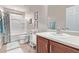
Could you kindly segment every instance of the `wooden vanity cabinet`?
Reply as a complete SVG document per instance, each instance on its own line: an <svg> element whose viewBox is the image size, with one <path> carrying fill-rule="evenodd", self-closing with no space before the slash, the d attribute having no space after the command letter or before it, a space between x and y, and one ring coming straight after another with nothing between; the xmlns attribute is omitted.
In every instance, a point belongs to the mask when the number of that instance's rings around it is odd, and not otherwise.
<svg viewBox="0 0 79 59"><path fill-rule="evenodd" d="M52 40L50 40L40 36L37 36L37 53L79 53L79 49L74 48L60 43Z"/></svg>
<svg viewBox="0 0 79 59"><path fill-rule="evenodd" d="M50 53L78 53L79 51L79 50L76 49L69 46L67 46L63 44L57 42L51 41L49 41L50 48L49 52L50 50Z"/></svg>
<svg viewBox="0 0 79 59"><path fill-rule="evenodd" d="M45 38L38 36L37 37L37 52L40 53L48 53L48 40Z"/></svg>

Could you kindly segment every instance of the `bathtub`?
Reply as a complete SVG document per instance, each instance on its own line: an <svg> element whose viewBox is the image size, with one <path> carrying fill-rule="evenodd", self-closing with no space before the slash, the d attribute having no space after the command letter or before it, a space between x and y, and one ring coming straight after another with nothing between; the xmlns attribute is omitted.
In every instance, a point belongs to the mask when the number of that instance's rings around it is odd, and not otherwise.
<svg viewBox="0 0 79 59"><path fill-rule="evenodd" d="M11 35L11 41L20 41L20 43L28 42L28 35L24 33L25 34L19 34Z"/></svg>

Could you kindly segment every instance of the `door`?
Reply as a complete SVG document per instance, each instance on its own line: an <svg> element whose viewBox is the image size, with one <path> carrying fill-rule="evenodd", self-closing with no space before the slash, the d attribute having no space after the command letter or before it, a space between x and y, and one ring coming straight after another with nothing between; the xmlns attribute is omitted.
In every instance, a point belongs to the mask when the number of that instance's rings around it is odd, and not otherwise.
<svg viewBox="0 0 79 59"><path fill-rule="evenodd" d="M38 36L37 37L37 52L40 53L48 53L48 40L42 37Z"/></svg>

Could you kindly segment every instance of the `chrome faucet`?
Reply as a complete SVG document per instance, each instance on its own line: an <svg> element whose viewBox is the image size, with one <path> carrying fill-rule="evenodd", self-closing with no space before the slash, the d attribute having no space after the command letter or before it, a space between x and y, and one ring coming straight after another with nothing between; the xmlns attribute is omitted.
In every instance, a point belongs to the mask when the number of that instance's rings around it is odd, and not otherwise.
<svg viewBox="0 0 79 59"><path fill-rule="evenodd" d="M61 29L59 28L57 28L57 32L56 30L57 34L61 34Z"/></svg>
<svg viewBox="0 0 79 59"><path fill-rule="evenodd" d="M62 32L69 29L70 28L61 27L63 28L58 27L60 28L57 28L57 34L59 34L64 33Z"/></svg>

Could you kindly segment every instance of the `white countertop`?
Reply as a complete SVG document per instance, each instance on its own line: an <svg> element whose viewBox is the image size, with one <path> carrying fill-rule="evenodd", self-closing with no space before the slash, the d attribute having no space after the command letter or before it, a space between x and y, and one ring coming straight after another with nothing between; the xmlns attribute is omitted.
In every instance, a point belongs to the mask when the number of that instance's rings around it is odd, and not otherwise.
<svg viewBox="0 0 79 59"><path fill-rule="evenodd" d="M48 39L51 40L64 44L72 47L77 48L79 49L79 36L73 36L68 34L62 33L64 34L56 34L56 32L41 32L43 33L38 33L36 34L40 36Z"/></svg>

